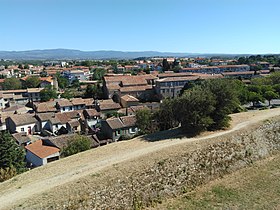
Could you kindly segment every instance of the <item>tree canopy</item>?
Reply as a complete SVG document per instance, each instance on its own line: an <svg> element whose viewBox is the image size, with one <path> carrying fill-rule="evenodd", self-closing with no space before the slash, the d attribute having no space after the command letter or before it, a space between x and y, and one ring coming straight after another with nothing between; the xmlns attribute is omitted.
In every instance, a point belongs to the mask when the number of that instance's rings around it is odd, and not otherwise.
<svg viewBox="0 0 280 210"><path fill-rule="evenodd" d="M40 83L40 81L39 77L38 77L33 76L29 77L26 79L24 84L25 88L35 88L39 87Z"/></svg>
<svg viewBox="0 0 280 210"><path fill-rule="evenodd" d="M56 90L55 90L51 87L46 87L46 88L40 91L41 102L46 102L51 100L52 99L58 98L57 97L57 95Z"/></svg>
<svg viewBox="0 0 280 210"><path fill-rule="evenodd" d="M0 176L2 177L0 181L4 181L2 176L5 175L2 173L7 172L13 172L13 175L15 175L22 172L26 170L26 165L24 161L25 157L25 153L23 149L17 145L15 141L11 135L7 132L1 132L0 135L0 167L1 171Z"/></svg>
<svg viewBox="0 0 280 210"><path fill-rule="evenodd" d="M22 85L19 79L17 78L11 77L13 78L8 78L4 80L3 85L3 89L5 90L9 90L22 89Z"/></svg>
<svg viewBox="0 0 280 210"><path fill-rule="evenodd" d="M62 151L62 155L66 157L83 151L89 150L91 147L91 143L89 139L89 138L86 137L81 135L77 135L76 137L68 142L68 146L64 147Z"/></svg>

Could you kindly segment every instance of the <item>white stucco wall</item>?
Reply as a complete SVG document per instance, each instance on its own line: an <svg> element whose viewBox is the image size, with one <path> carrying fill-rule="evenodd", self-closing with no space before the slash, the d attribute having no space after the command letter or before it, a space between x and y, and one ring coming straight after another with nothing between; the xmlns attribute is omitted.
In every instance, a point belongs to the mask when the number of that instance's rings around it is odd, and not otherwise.
<svg viewBox="0 0 280 210"><path fill-rule="evenodd" d="M0 107L1 109L6 107L5 106L6 103L3 98L0 98Z"/></svg>
<svg viewBox="0 0 280 210"><path fill-rule="evenodd" d="M62 124L58 124L57 128L56 125L52 125L52 131L53 133L57 131L62 127L64 126ZM63 127L66 127L66 123L65 126Z"/></svg>
<svg viewBox="0 0 280 210"><path fill-rule="evenodd" d="M56 153L47 157L41 160L43 160L43 165L47 164L47 159L50 158L59 156L59 152Z"/></svg>
<svg viewBox="0 0 280 210"><path fill-rule="evenodd" d="M16 132L28 132L28 127L31 127L31 132L35 132L35 123L31 124L21 126L17 126L16 128ZM20 130L23 128L24 128L24 130Z"/></svg>

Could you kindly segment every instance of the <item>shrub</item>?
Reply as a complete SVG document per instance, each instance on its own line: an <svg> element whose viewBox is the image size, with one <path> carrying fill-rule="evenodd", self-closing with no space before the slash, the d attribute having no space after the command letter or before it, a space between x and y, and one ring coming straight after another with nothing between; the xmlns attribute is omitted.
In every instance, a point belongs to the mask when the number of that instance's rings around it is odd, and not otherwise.
<svg viewBox="0 0 280 210"><path fill-rule="evenodd" d="M63 156L65 157L70 156L77 153L88 150L91 148L91 143L90 139L86 137L81 135L77 135L75 138L69 141L67 146L63 148L62 155Z"/></svg>
<svg viewBox="0 0 280 210"><path fill-rule="evenodd" d="M0 168L0 182L2 182L11 178L17 175L17 170L13 167L9 167L5 168Z"/></svg>

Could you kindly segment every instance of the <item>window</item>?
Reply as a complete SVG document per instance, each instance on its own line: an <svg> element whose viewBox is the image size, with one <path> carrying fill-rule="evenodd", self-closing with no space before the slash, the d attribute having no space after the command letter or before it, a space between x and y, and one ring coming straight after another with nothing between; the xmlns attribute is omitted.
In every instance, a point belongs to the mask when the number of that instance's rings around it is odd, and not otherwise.
<svg viewBox="0 0 280 210"><path fill-rule="evenodd" d="M118 131L115 131L115 135L117 136L120 135L120 130L116 130Z"/></svg>
<svg viewBox="0 0 280 210"><path fill-rule="evenodd" d="M24 132L24 128L21 128L21 132Z"/></svg>
<svg viewBox="0 0 280 210"><path fill-rule="evenodd" d="M136 128L134 127L130 129L130 133L136 133Z"/></svg>
<svg viewBox="0 0 280 210"><path fill-rule="evenodd" d="M63 107L62 110L65 111L65 107Z"/></svg>

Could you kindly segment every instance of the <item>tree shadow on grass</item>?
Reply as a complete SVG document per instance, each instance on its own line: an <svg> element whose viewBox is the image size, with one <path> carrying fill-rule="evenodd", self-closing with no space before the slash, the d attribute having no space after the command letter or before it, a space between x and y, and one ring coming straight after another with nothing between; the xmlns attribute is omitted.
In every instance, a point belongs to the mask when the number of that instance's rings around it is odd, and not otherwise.
<svg viewBox="0 0 280 210"><path fill-rule="evenodd" d="M146 141L151 142L167 140L172 139L190 138L194 137L198 134L196 133L187 133L180 127L178 128L170 129L170 130L155 132L157 133L148 134L142 137L143 140Z"/></svg>

